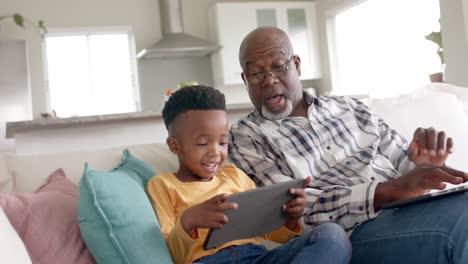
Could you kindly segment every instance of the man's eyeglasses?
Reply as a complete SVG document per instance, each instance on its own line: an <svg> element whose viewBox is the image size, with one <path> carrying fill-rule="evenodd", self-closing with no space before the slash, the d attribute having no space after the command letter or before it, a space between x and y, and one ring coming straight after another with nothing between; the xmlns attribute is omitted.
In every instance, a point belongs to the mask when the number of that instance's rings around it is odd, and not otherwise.
<svg viewBox="0 0 468 264"><path fill-rule="evenodd" d="M289 64L292 60L294 56L295 55L291 55L291 58L283 64L272 68L272 70L268 72L264 71L262 72L258 72L251 74L245 74L247 80L250 84L254 84L263 83L267 76L271 75L276 78L278 78L284 75L290 68Z"/></svg>

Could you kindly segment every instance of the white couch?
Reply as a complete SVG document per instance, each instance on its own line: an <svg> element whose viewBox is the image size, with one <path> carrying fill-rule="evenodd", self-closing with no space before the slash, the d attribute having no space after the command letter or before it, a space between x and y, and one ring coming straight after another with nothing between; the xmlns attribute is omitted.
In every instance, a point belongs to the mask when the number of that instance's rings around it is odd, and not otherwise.
<svg viewBox="0 0 468 264"><path fill-rule="evenodd" d="M419 126L426 127L432 126L440 130L444 130L455 139L455 153L450 157L448 164L456 168L468 171L468 126L468 88L463 88L442 84L435 84L416 91L412 94L389 99L375 99L368 102L369 106L389 123L395 129L410 139L414 130ZM13 153L0 153L0 193L26 193L33 192L46 179L49 174L58 168L63 168L68 178L73 182L77 184L82 175L84 162L88 162L91 168L101 170L112 169L119 163L124 147L101 149L97 150L35 155L17 155ZM177 167L177 159L168 149L165 144L156 144L134 145L128 147L132 155L143 160L153 167L158 172L176 171Z"/></svg>

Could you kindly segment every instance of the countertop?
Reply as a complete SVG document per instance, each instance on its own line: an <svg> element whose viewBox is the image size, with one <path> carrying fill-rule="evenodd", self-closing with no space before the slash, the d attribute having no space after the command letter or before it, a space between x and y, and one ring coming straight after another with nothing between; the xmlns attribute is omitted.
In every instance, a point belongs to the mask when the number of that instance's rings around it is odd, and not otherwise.
<svg viewBox="0 0 468 264"><path fill-rule="evenodd" d="M78 117L42 119L38 119L25 121L9 122L6 123L6 138L14 138L17 132L22 131L60 127L67 127L84 125L105 123L123 121L127 121L149 119L158 119L162 118L162 114L159 112L152 112L136 112L115 114L101 115ZM253 105L249 103L241 103L237 104L230 104L226 106L228 113L229 111L244 110L248 110L253 109Z"/></svg>

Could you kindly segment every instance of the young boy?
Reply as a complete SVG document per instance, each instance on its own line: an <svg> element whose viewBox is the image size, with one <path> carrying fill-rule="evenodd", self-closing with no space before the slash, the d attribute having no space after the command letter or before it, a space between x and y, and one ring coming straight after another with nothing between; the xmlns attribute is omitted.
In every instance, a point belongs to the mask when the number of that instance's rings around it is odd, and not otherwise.
<svg viewBox="0 0 468 264"><path fill-rule="evenodd" d="M163 117L169 136L166 142L172 152L178 156L179 168L177 172L161 174L152 178L147 184L146 189L157 215L163 235L175 263L292 263L349 263L351 247L345 232L340 226L331 223L322 225L310 232L303 232L299 222L306 202L304 190L300 188L289 190L295 197L283 206L287 217L284 226L263 237L284 244L270 251L263 247L257 238L242 239L229 242L215 249L204 250L202 246L210 228L218 228L229 221L223 212L230 209L237 209L237 204L224 202L230 193L245 191L255 188L254 182L244 173L232 165L223 165L227 155L228 139L228 122L224 95L211 87L201 86L187 86L172 94L163 109Z"/></svg>

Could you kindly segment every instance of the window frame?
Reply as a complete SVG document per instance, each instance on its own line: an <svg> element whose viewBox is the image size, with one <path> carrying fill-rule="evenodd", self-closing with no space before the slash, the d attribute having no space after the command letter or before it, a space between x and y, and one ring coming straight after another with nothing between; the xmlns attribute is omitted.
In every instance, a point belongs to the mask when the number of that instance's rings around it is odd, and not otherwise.
<svg viewBox="0 0 468 264"><path fill-rule="evenodd" d="M133 99L133 103L135 107L135 111L137 112L141 111L141 101L139 84L135 38L132 28L128 26L122 26L118 27L83 27L61 28L48 28L48 32L43 36L41 42L44 83L46 106L49 112L53 111L51 103L51 93L49 83L49 76L47 58L47 52L46 39L47 37L76 36L84 36L114 34L126 34L128 37L128 43L130 58L131 82ZM101 115L96 113L95 115Z"/></svg>

